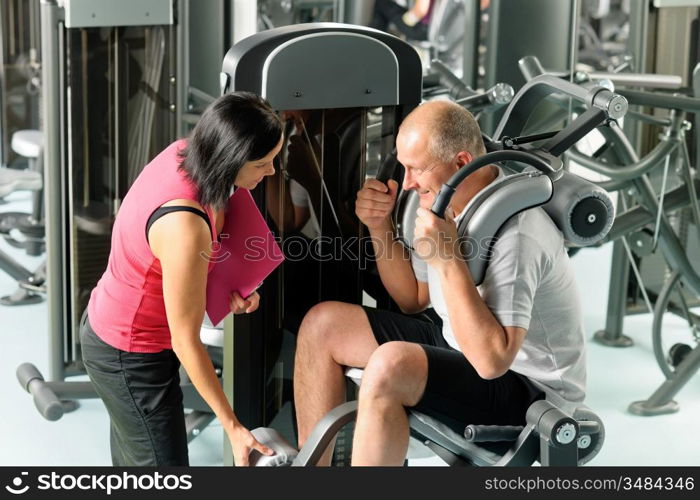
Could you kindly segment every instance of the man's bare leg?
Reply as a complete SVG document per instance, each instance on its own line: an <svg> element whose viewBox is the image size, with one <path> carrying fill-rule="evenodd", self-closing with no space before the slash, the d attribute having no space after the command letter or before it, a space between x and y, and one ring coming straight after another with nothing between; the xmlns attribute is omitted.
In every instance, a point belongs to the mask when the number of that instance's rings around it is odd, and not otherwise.
<svg viewBox="0 0 700 500"><path fill-rule="evenodd" d="M346 382L344 372L346 366L362 368L366 365L373 351L378 347L365 312L360 306L338 302L323 302L311 308L304 318L298 334L294 371L294 392L299 438L299 448L303 446L316 423L329 411L345 401ZM318 465L329 465L333 446L331 445L320 461Z"/></svg>
<svg viewBox="0 0 700 500"><path fill-rule="evenodd" d="M425 390L428 372L428 361L424 350L420 345L406 342L389 342L377 348L371 356L366 366L360 390L359 405L353 444L352 465L402 465L406 456L409 437L409 425L405 407L413 406L419 402Z"/></svg>

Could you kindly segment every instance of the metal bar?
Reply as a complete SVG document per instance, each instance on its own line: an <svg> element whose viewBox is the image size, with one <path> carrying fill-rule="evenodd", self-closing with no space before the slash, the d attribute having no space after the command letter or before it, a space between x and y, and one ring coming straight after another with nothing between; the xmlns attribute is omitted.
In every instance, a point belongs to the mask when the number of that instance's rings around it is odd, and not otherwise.
<svg viewBox="0 0 700 500"><path fill-rule="evenodd" d="M662 179L662 183L660 193L658 205L656 221L654 229L654 233L652 243L652 251L655 251L657 245L659 232L660 222L661 216L664 209L664 202L666 193L666 189L668 174L669 166L671 158L670 153L665 159Z"/></svg>
<svg viewBox="0 0 700 500"><path fill-rule="evenodd" d="M671 268L679 271L683 274L685 282L691 287L696 294L700 295L700 277L689 261L681 244L669 223L666 215L662 214L660 229L660 244L662 252ZM653 189L647 175L642 175L631 182L640 196L641 202L652 213L656 213L658 207ZM620 144L619 153L624 156L621 160L635 163L638 159L634 150L618 127L611 127L601 129L606 138L618 139Z"/></svg>
<svg viewBox="0 0 700 500"><path fill-rule="evenodd" d="M628 180L610 180L606 181L590 181L609 192L613 192L618 191L624 189L628 187L630 183Z"/></svg>
<svg viewBox="0 0 700 500"><path fill-rule="evenodd" d="M605 328L595 333L594 338L597 342L607 346L620 347L627 347L633 345L633 340L629 337L623 334L623 327L626 310L627 286L629 279L629 267L624 246L621 241L615 241L613 248L608 301Z"/></svg>
<svg viewBox="0 0 700 500"><path fill-rule="evenodd" d="M318 461L331 443L339 430L356 417L358 401L349 401L335 408L329 412L316 424L292 465L295 466L301 466L316 465Z"/></svg>
<svg viewBox="0 0 700 500"><path fill-rule="evenodd" d="M696 112L700 111L700 99L695 98L671 95L633 90L625 89L620 89L616 92L625 97L631 104L661 108L683 110L689 112Z"/></svg>
<svg viewBox="0 0 700 500"><path fill-rule="evenodd" d="M579 116L564 129L558 133L543 145L542 149L549 151L554 156L559 156L575 144L604 121L606 115L604 111L596 108L592 108L587 110Z"/></svg>
<svg viewBox="0 0 700 500"><path fill-rule="evenodd" d="M19 282L26 281L32 277L32 273L30 272L9 255L4 252L0 248L0 268L8 274L15 280Z"/></svg>
<svg viewBox="0 0 700 500"><path fill-rule="evenodd" d="M671 125L671 121L666 118L659 118L648 114L635 111L628 110L627 115L625 116L632 118L637 121L661 127L667 127Z"/></svg>
<svg viewBox="0 0 700 500"><path fill-rule="evenodd" d="M700 114L696 114L694 118L695 130L695 147L694 151L695 155L695 166L700 165L700 132L697 131L700 130ZM696 97L700 97L700 62L695 67L692 72L692 81L693 95Z"/></svg>
<svg viewBox="0 0 700 500"><path fill-rule="evenodd" d="M673 230L665 214L662 213L659 229L660 235L659 243L665 257L671 268L680 271L684 277L684 281L693 289L694 293L700 295L700 277L689 261L684 249ZM654 211L658 210L658 205L649 179L645 176L634 181L635 186L643 202L650 210Z"/></svg>
<svg viewBox="0 0 700 500"><path fill-rule="evenodd" d="M189 128L188 124L184 119L184 115L187 111L187 103L188 97L187 90L189 87L189 38L190 34L189 25L189 16L190 0L178 0L178 13L176 39L177 52L175 78L175 111L176 133L179 138L185 136Z"/></svg>
<svg viewBox="0 0 700 500"><path fill-rule="evenodd" d="M188 443L198 436L202 430L214 420L215 416L213 413L194 410L185 417L187 439Z"/></svg>
<svg viewBox="0 0 700 500"><path fill-rule="evenodd" d="M67 382L53 381L51 382L46 382L45 386L51 389L59 399L64 400L87 399L96 399L98 396L91 382Z"/></svg>
<svg viewBox="0 0 700 500"><path fill-rule="evenodd" d="M677 89L682 87L682 78L677 75L667 75L640 73L618 73L596 72L591 72L586 74L593 80L600 80L607 79L617 86L649 87L660 89Z"/></svg>
<svg viewBox="0 0 700 500"><path fill-rule="evenodd" d="M681 151L683 155L682 164L683 177L688 190L692 209L696 225L700 228L700 207L697 192L691 170L691 163L686 142L682 140L681 147Z"/></svg>
<svg viewBox="0 0 700 500"><path fill-rule="evenodd" d="M624 235L631 233L640 229L654 220L653 215L646 207L641 206L637 206L618 215L610 231L603 241L604 242L614 241ZM689 196L689 190L687 186L683 185L676 188L668 192L664 205L664 211L671 212L687 207L690 203ZM694 187L696 191L700 190L700 180L696 179L694 182Z"/></svg>
<svg viewBox="0 0 700 500"><path fill-rule="evenodd" d="M649 7L647 2L641 2L635 1L629 3L629 36L627 42L627 52L635 55L633 70L639 72L646 72L648 34L649 30ZM625 133L635 147L640 146L642 128L639 123L627 119L624 124L624 129ZM636 111L640 111L637 107Z"/></svg>
<svg viewBox="0 0 700 500"><path fill-rule="evenodd" d="M646 305L649 312L653 314L654 310L648 295L646 287L644 283L640 272L630 248L628 242L624 236L621 240L623 243L628 261L633 271L636 280L639 285L642 295Z"/></svg>
<svg viewBox="0 0 700 500"><path fill-rule="evenodd" d="M114 174L113 213L115 216L119 208L119 203L121 186L120 171L120 166L122 162L121 155L122 151L121 144L123 140L120 124L122 117L121 108L122 94L124 90L120 86L125 80L122 74L121 62L123 57L120 49L121 41L121 31L118 26L111 31L114 33L114 72L113 76L114 82L114 109L113 118L109 124L113 126L114 134L114 143L109 146L114 148Z"/></svg>
<svg viewBox="0 0 700 500"><path fill-rule="evenodd" d="M654 408L663 406L670 402L672 399L697 372L700 367L700 344L694 348L676 368L673 376L665 381L647 400L642 403L642 406Z"/></svg>
<svg viewBox="0 0 700 500"><path fill-rule="evenodd" d="M223 357L222 380L223 390L229 403L233 408L234 394L234 383L235 379L234 374L234 323L232 315L228 315L224 320L224 340ZM223 436L223 462L224 466L234 466L234 458L230 442L225 432L222 432Z"/></svg>
<svg viewBox="0 0 700 500"><path fill-rule="evenodd" d="M493 136L493 140L499 140L506 136L514 136L519 135L534 109L543 99L552 94L561 94L586 104L590 107L603 110L609 118L617 119L623 117L627 109L627 104L624 98L605 89L595 88L590 90L557 77L545 74L536 77L525 84L519 91L506 110Z"/></svg>
<svg viewBox="0 0 700 500"><path fill-rule="evenodd" d="M44 129L44 190L46 213L47 293L48 300L49 350L50 380L57 381L64 379L64 351L62 330L66 327L63 308L64 292L62 229L64 227L61 184L60 105L59 19L59 9L55 0L42 0L41 5L42 77L42 93Z"/></svg>
<svg viewBox="0 0 700 500"><path fill-rule="evenodd" d="M596 172L609 177L614 180L630 181L632 178L640 176L646 173L656 166L677 147L678 142L670 140L662 140L654 149L638 162L628 165L615 165L608 163L603 163L600 161L582 154L572 149L565 153L566 157L580 165L590 169Z"/></svg>
<svg viewBox="0 0 700 500"><path fill-rule="evenodd" d="M81 128L83 132L82 137L83 179L82 202L82 207L87 208L89 204L90 168L90 143L89 136L90 126L88 110L88 49L87 32L84 28L80 30L81 39L80 44L81 56L80 60L81 74L81 99L82 119Z"/></svg>
<svg viewBox="0 0 700 500"><path fill-rule="evenodd" d="M464 2L463 7L465 11L466 22L464 28L463 53L463 75L462 79L467 86L473 88L477 87L478 67L479 58L478 53L481 12L479 2Z"/></svg>

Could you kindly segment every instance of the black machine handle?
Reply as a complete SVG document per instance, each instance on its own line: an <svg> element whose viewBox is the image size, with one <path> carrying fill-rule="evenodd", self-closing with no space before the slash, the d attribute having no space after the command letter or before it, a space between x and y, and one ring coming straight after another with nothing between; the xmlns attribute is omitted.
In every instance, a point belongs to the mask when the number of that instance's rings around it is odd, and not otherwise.
<svg viewBox="0 0 700 500"><path fill-rule="evenodd" d="M446 87L451 98L457 100L470 97L476 95L476 91L470 88L447 67L443 62L438 59L433 59L430 64L430 69L435 71L439 75L440 85Z"/></svg>
<svg viewBox="0 0 700 500"><path fill-rule="evenodd" d="M485 166L498 162L511 161L515 161L527 164L546 174L551 174L557 171L545 157L535 154L529 151L513 150L504 150L488 153L473 160L459 169L441 188L432 206L431 211L440 218L444 218L444 213L448 206L459 184L475 171Z"/></svg>
<svg viewBox="0 0 700 500"><path fill-rule="evenodd" d="M514 95L514 91L512 86L506 83L498 83L489 89L482 93L478 93L473 89L468 86L459 78L443 63L438 58L431 61L430 69L436 72L439 76L440 85L444 86L448 91L450 96L458 104L464 107L473 113L477 113L487 107L495 106L496 107L510 103Z"/></svg>
<svg viewBox="0 0 700 500"><path fill-rule="evenodd" d="M387 183L389 179L393 178L394 173L398 164L397 155L397 151L395 147L383 160L378 170L377 174L375 178L385 184Z"/></svg>
<svg viewBox="0 0 700 500"><path fill-rule="evenodd" d="M506 83L498 83L481 94L475 94L468 97L458 99L454 102L464 107L474 114L486 108L494 107L496 108L507 104L511 102L514 96L514 92L513 87Z"/></svg>
<svg viewBox="0 0 700 500"><path fill-rule="evenodd" d="M525 427L521 426L510 426L488 425L468 425L464 431L464 437L471 442L491 442L516 441L518 437Z"/></svg>
<svg viewBox="0 0 700 500"><path fill-rule="evenodd" d="M17 368L16 374L19 381L23 388L32 395L36 406L39 411L47 420L54 421L59 419L63 416L64 408L56 393L46 384L43 377L36 367L30 363L24 363Z"/></svg>

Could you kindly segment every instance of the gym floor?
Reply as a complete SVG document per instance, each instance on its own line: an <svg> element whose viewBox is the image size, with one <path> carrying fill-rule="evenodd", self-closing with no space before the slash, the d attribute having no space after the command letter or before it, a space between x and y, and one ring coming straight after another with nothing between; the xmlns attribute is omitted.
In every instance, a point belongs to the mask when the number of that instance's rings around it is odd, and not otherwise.
<svg viewBox="0 0 700 500"><path fill-rule="evenodd" d="M636 417L627 412L629 402L647 398L663 381L663 376L654 359L651 344L651 314L643 314L625 318L625 332L634 339L635 346L624 349L607 348L588 341L588 397L585 403L600 415L606 426L606 443L591 465L700 465L697 445L700 441L700 428L697 424L697 416L700 412L700 374L695 376L676 397L681 409L676 414L653 417ZM32 362L44 373L48 372L47 306L45 302L35 305L0 309L0 412L3 416L0 428L0 465L110 465L108 417L100 400L82 400L80 409L55 422L46 421L36 410L29 395L20 388L15 376L15 369L22 362ZM573 260L582 297L586 331L589 338L604 325L610 269L611 244L597 249L586 249L578 253ZM214 422L190 444L190 461L192 465L221 465L222 433L220 425ZM30 199L27 193L13 193L0 207L0 211L30 211ZM0 248L29 268L39 265L41 257L29 257L0 240ZM6 273L0 271L0 296L14 292L16 284ZM439 465L439 459L430 458L411 461L417 465Z"/></svg>

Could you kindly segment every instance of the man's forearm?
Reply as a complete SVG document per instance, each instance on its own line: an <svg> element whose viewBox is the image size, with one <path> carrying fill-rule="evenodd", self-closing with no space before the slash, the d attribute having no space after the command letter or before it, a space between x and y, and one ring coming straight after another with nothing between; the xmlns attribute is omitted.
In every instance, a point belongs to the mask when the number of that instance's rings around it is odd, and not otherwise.
<svg viewBox="0 0 700 500"><path fill-rule="evenodd" d="M444 298L447 306L451 327L462 352L480 374L493 372L495 367L501 368L504 364L502 353L506 352L507 337L503 328L480 296L465 262L458 259L451 259L436 266L439 275Z"/></svg>
<svg viewBox="0 0 700 500"><path fill-rule="evenodd" d="M394 234L390 223L381 228L370 231L378 269L382 283L392 298L405 313L415 313L420 311L424 306L418 302L418 287L411 263L409 251L399 242L394 240Z"/></svg>

